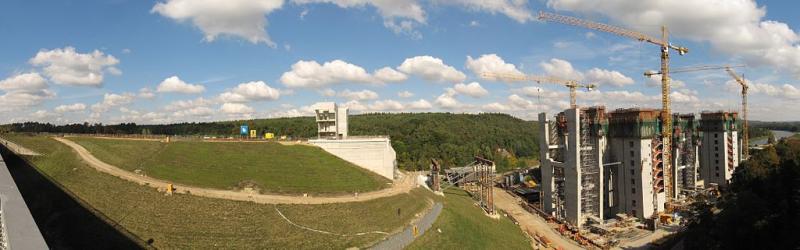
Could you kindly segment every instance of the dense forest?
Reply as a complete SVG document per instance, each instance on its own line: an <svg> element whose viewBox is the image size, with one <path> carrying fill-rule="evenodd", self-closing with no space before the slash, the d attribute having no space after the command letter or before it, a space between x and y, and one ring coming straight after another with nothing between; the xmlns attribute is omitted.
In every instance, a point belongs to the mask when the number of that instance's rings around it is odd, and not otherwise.
<svg viewBox="0 0 800 250"><path fill-rule="evenodd" d="M772 135L773 134L771 129L765 127L749 126L748 128L749 136L750 138L767 137Z"/></svg>
<svg viewBox="0 0 800 250"><path fill-rule="evenodd" d="M749 160L742 162L734 174L731 186L715 209L720 212L714 214L709 206L702 206L699 220L689 226L685 241L687 249L800 249L800 187L800 138L796 137L782 140L775 146L754 152Z"/></svg>
<svg viewBox="0 0 800 250"><path fill-rule="evenodd" d="M535 122L518 119L506 114L496 114L490 113L476 114L426 113L377 113L373 114L351 115L349 119L349 135L389 135L398 158L398 165L402 168L411 170L428 168L430 159L435 158L448 167L466 165L475 156L482 156L496 161L499 171L526 166L537 156L538 147L536 143L537 128ZM262 132L271 132L279 136L284 135L295 138L311 138L316 136L316 126L313 117L296 117L290 118L264 119L200 123L184 123L160 125L139 125L132 123L109 125L84 123L80 124L58 125L44 123L19 123L3 125L0 130L18 132L83 133L121 134L141 134L235 136L239 135L239 126L246 124L252 129Z"/></svg>
<svg viewBox="0 0 800 250"><path fill-rule="evenodd" d="M774 122L754 121L750 121L748 125L752 128L759 128L771 130L778 130L796 132L800 132L800 121L796 121ZM751 132L751 136L753 135Z"/></svg>

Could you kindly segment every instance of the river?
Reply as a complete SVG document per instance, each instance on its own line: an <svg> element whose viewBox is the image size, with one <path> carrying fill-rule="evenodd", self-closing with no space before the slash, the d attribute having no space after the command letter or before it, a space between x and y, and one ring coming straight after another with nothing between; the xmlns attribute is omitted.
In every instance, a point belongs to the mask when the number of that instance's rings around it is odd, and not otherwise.
<svg viewBox="0 0 800 250"><path fill-rule="evenodd" d="M794 132L777 130L771 130L774 135L776 140L779 140L783 138L792 136L795 134ZM748 143L751 145L759 145L766 144L767 140L767 137L756 140L752 140Z"/></svg>

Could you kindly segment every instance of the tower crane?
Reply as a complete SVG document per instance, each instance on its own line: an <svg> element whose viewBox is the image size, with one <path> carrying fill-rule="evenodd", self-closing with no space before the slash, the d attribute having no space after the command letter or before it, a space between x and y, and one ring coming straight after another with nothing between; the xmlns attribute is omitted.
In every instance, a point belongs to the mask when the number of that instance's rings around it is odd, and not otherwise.
<svg viewBox="0 0 800 250"><path fill-rule="evenodd" d="M581 84L574 80L567 80L556 77L550 76L528 75L523 75L511 73L482 72L481 75L484 79L499 79L509 81L531 81L539 83L551 83L566 86L570 91L570 108L577 108L576 94L576 88L584 88L590 91L597 87L595 84Z"/></svg>
<svg viewBox="0 0 800 250"><path fill-rule="evenodd" d="M542 11L539 15L540 20L555 22L570 25L582 27L614 34L640 41L654 44L660 47L661 58L662 86L662 117L663 127L662 131L663 151L663 169L665 181L666 197L668 204L672 201L675 192L672 189L672 179L671 168L672 167L671 156L672 118L670 107L671 105L670 100L669 55L670 49L676 50L680 56L688 53L688 48L671 44L668 39L668 34L666 26L661 26L662 36L660 39L638 32L610 25ZM658 217L657 194L655 191L656 187L654 185L654 218ZM654 219L653 227L657 224Z"/></svg>
<svg viewBox="0 0 800 250"><path fill-rule="evenodd" d="M747 99L747 92L749 88L745 80L743 75L741 76L737 75L732 68L726 68L726 70L742 88L741 93L742 97L742 101L743 125L743 146L745 147L743 151L743 159L747 159L749 157L749 153L748 146L749 148L748 122Z"/></svg>
<svg viewBox="0 0 800 250"><path fill-rule="evenodd" d="M682 68L674 69L669 73L679 73L688 72L709 70L724 69L729 75L733 77L736 82L742 87L742 111L744 123L743 124L743 144L745 148L743 151L743 157L744 159L748 158L749 154L747 148L749 145L748 125L747 116L747 93L748 87L745 80L743 76L738 75L732 70L735 68L744 67L744 65L735 65L731 66L697 66ZM644 73L645 76L650 77L654 75L658 75L662 73L660 72L649 71Z"/></svg>
<svg viewBox="0 0 800 250"><path fill-rule="evenodd" d="M743 67L746 65L720 65L722 66L716 65L704 65L700 66L692 66L688 67L676 68L671 69L669 73L673 74L676 73L681 73L698 71L713 70L721 69L736 68ZM651 77L654 75L661 75L661 71L647 71L643 74L647 77Z"/></svg>

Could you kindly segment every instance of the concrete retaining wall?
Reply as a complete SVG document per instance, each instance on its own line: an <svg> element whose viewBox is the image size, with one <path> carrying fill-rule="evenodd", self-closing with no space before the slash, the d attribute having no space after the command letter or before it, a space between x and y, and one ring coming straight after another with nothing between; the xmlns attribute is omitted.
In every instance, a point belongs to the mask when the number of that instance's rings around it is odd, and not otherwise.
<svg viewBox="0 0 800 250"><path fill-rule="evenodd" d="M0 227L2 227L0 238L0 249L49 249L23 198L11 174L8 169L4 160L0 157L0 214Z"/></svg>
<svg viewBox="0 0 800 250"><path fill-rule="evenodd" d="M318 146L324 150L340 158L390 179L394 179L395 170L397 166L396 161L396 153L392 147L389 138L355 138L351 137L347 139L335 140L318 139L316 140L309 140L310 144Z"/></svg>

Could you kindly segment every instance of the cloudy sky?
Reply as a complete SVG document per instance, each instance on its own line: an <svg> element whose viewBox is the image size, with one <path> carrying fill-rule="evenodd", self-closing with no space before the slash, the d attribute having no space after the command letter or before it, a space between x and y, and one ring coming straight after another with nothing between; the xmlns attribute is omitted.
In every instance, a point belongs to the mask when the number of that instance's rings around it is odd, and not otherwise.
<svg viewBox="0 0 800 250"><path fill-rule="evenodd" d="M481 79L480 72L489 71L517 74L550 75L600 85L595 91L578 93L579 105L605 105L612 109L623 107L660 108L659 79L645 78L642 72L659 69L659 47L606 33L537 20L538 11L548 11L616 25L653 35L659 34L662 23L670 28L673 43L690 48L689 55L672 55L672 68L706 65L747 65L736 70L750 80L750 118L760 120L800 120L800 36L792 29L800 26L796 13L800 3L786 1L716 0L529 0L147 0L64 1L14 0L0 2L0 122L33 121L51 122L158 123L309 115L312 104L331 100L350 107L352 113L377 112L501 112L532 120L540 112L554 112L568 107L568 89L557 85ZM724 70L673 74L673 109L684 113L708 110L739 110L739 87Z"/></svg>

